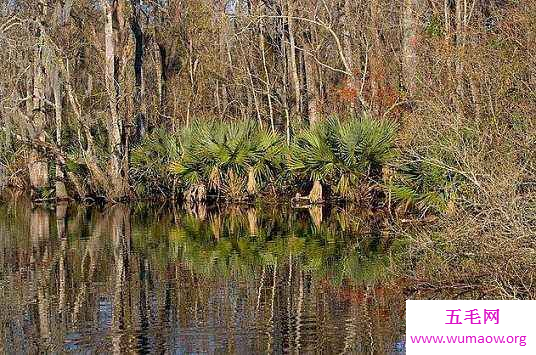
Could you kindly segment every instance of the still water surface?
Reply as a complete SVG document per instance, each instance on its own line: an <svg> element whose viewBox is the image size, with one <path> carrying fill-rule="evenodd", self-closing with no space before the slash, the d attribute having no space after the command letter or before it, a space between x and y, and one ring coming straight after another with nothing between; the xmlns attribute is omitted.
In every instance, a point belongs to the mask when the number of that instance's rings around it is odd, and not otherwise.
<svg viewBox="0 0 536 355"><path fill-rule="evenodd" d="M181 354L192 353L384 353L404 351L404 295L400 289L385 284L384 275L389 261L391 244L370 216L359 217L345 209L297 211L282 207L230 207L185 209L159 206L151 208L137 205L100 208L71 205L47 209L19 202L0 205L0 353L48 353L71 352L84 353L161 352Z"/></svg>

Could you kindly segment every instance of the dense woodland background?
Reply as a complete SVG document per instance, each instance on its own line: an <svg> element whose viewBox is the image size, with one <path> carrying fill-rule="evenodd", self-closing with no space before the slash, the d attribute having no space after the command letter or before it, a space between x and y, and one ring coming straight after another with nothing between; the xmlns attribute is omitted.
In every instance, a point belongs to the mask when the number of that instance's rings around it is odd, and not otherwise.
<svg viewBox="0 0 536 355"><path fill-rule="evenodd" d="M191 196L200 193L199 173L183 187L184 166L177 164L171 174L169 167L187 151L183 132L190 128L190 135L199 136L199 122L211 122L206 131L216 130L213 122L254 122L256 131L269 131L289 147L300 133L335 115L339 123L365 118L373 124L396 126L396 137L389 137L389 149L394 149L404 162L381 161L373 181L385 183L409 161L415 178L423 180L423 168L414 167L425 158L442 168L445 181L431 183L452 184L452 175L458 175L476 190L514 187L513 194L534 189L534 115L536 103L536 1L493 0L308 0L151 1L133 0L3 0L0 7L0 115L2 155L0 165L1 184L32 190L35 197L81 198L98 196L114 201L128 198L180 194L184 189ZM203 189L220 186L214 180L233 180L235 175L212 170L206 173L211 183ZM418 200L414 185L412 191L399 186L393 193ZM330 184L325 174L310 173L304 180ZM235 136L238 128L220 127L225 142ZM291 171L310 172L301 160ZM298 184L289 191L307 192L308 186ZM342 174L349 169L345 162L332 174ZM262 186L278 185L271 179ZM250 171L250 180L260 178ZM248 187L249 195L258 190Z"/></svg>

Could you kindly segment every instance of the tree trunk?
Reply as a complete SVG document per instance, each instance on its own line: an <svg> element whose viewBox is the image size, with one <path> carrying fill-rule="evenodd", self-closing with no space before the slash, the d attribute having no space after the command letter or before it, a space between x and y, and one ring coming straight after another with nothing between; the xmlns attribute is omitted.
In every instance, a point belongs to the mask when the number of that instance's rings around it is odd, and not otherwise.
<svg viewBox="0 0 536 355"><path fill-rule="evenodd" d="M30 138L44 142L45 140L45 134L44 129L46 120L44 103L45 91L45 74L43 54L44 38L41 27L37 29L37 44L34 51L33 82L32 109L32 114L29 116L33 118L33 132L29 132ZM49 183L48 164L46 157L41 154L36 148L32 148L29 155L28 166L32 195L40 194L43 188L47 187ZM45 16L46 9L44 5L40 3L40 16L42 20Z"/></svg>
<svg viewBox="0 0 536 355"><path fill-rule="evenodd" d="M115 47L113 21L116 1L110 5L107 0L101 0L101 5L105 12L106 19L105 26L105 52L106 70L105 79L109 103L109 114L107 120L108 142L110 157L108 170L108 174L110 179L111 191L107 191L108 198L112 200L117 200L126 196L128 187L127 176L124 172L122 161L124 150L121 137L122 124L118 112L118 106L116 82L115 53Z"/></svg>
<svg viewBox="0 0 536 355"><path fill-rule="evenodd" d="M356 97L352 99L351 105L352 113L355 113L357 108L359 91L359 79L356 74L361 71L361 64L359 56L355 57L354 52L354 47L352 41L352 34L354 30L352 21L352 0L344 0L343 15L341 19L343 26L342 40L344 51L344 56L348 67L352 72L350 78L349 86L355 91Z"/></svg>
<svg viewBox="0 0 536 355"><path fill-rule="evenodd" d="M259 44L260 44L262 60L265 77L266 89L266 93L269 110L269 114L271 127L271 131L275 131L274 120L274 116L271 93L271 88L270 75L268 71L267 63L266 58L265 43L265 39L262 27L262 24L259 30Z"/></svg>
<svg viewBox="0 0 536 355"><path fill-rule="evenodd" d="M288 73L289 73L288 51L286 43L285 44L286 37L282 35L280 44L282 51L282 55L283 61L282 65L283 69L282 82L283 80L283 86L281 90L282 103L285 116L285 130L287 141L287 145L291 144L290 143L290 116L289 97L288 90L289 88L288 83L289 77ZM284 33L285 21L282 21L279 30L282 33ZM284 7L284 2L282 0L281 6L283 10Z"/></svg>
<svg viewBox="0 0 536 355"><path fill-rule="evenodd" d="M139 14L140 0L132 0L133 12L130 20L131 28L134 36L135 42L134 72L135 76L135 85L133 101L134 103L134 112L136 131L136 140L142 140L145 134L147 125L144 107L144 87L143 83L144 77L143 69L144 55L144 44L145 38L140 23Z"/></svg>
<svg viewBox="0 0 536 355"><path fill-rule="evenodd" d="M422 0L404 0L403 8L402 29L402 43L403 47L402 64L402 68L403 82L410 97L416 96L417 91L417 75L418 59L417 52L418 48L419 22L422 6Z"/></svg>
<svg viewBox="0 0 536 355"><path fill-rule="evenodd" d="M380 0L371 0L370 4L371 20L371 28L373 41L372 46L372 55L370 59L370 82L371 92L369 101L374 114L378 115L380 111L381 99L380 97L381 93L381 89L384 83L385 70L383 50L383 45L381 39L381 9L379 3Z"/></svg>
<svg viewBox="0 0 536 355"><path fill-rule="evenodd" d="M305 78L307 89L307 103L309 123L313 125L321 119L321 104L318 80L317 76L318 74L317 70L318 70L314 57L315 54L313 49L312 40L312 33L309 33L309 38L305 38L305 44L306 52L304 55Z"/></svg>
<svg viewBox="0 0 536 355"><path fill-rule="evenodd" d="M298 67L296 53L296 48L294 26L294 22L292 18L294 15L293 4L293 0L287 0L288 14L288 24L289 46L289 53L288 57L290 77L290 82L292 86L294 92L296 112L298 115L301 114L301 102L300 83L298 71Z"/></svg>
<svg viewBox="0 0 536 355"><path fill-rule="evenodd" d="M342 39L344 47L344 53L347 64L350 69L355 69L354 64L354 58L351 37L352 37L351 16L351 10L352 0L345 0L343 10L343 16L340 21L343 23L343 30Z"/></svg>
<svg viewBox="0 0 536 355"><path fill-rule="evenodd" d="M61 85L59 71L56 67L53 71L51 79L54 97L55 116L56 124L56 143L61 153L62 151L62 143L61 139L62 123L62 102ZM60 200L64 200L69 198L67 191L65 186L64 179L63 167L58 158L56 161L56 181L55 183L56 199Z"/></svg>

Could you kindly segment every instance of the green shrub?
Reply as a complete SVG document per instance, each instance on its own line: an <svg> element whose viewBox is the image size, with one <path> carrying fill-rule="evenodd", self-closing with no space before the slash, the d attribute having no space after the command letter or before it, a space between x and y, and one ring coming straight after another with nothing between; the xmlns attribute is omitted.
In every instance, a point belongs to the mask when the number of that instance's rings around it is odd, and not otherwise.
<svg viewBox="0 0 536 355"><path fill-rule="evenodd" d="M250 196L258 194L283 168L283 151L285 147L282 137L278 134L261 128L253 121L214 122L198 121L182 133L181 140L183 150L181 155L171 163L170 168L171 172L179 177L186 190L185 197L191 201L197 201L205 199L208 192L213 192L228 199L242 200Z"/></svg>
<svg viewBox="0 0 536 355"><path fill-rule="evenodd" d="M394 179L388 187L393 199L401 203L405 203L407 207L414 207L425 213L429 211L436 213L441 213L453 210L460 195L460 191L465 184L466 179L460 172L446 164L441 158L433 158L429 156L423 156L413 153L399 163L396 169L396 174Z"/></svg>
<svg viewBox="0 0 536 355"><path fill-rule="evenodd" d="M152 132L145 137L138 146L131 151L129 172L131 181L134 186L136 193L141 197L159 195L170 196L177 192L173 177L168 168L169 164L180 156L180 146L178 137L170 133L163 129L159 129Z"/></svg>
<svg viewBox="0 0 536 355"><path fill-rule="evenodd" d="M289 169L295 173L299 178L314 181L319 181L332 187L335 193L346 199L355 199L358 185L372 180L380 180L382 176L382 168L394 158L395 154L394 146L396 129L393 123L385 121L380 122L367 117L350 119L343 122L335 116L300 132L292 142L288 162Z"/></svg>

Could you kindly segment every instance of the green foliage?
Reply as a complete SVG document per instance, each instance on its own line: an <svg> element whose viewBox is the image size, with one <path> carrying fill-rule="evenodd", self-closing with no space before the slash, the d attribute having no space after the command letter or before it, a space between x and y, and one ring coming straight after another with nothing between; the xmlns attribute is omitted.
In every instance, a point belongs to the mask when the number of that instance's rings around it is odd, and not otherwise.
<svg viewBox="0 0 536 355"><path fill-rule="evenodd" d="M168 132L164 129L159 129L152 132L145 137L139 145L132 150L130 158L130 169L129 174L137 194L140 196L162 195L170 197L174 191L174 186L173 179L168 168L169 163L180 156L180 146L178 137Z"/></svg>
<svg viewBox="0 0 536 355"><path fill-rule="evenodd" d="M55 193L55 190L51 187L47 186L47 187L36 188L33 192L33 198L36 199L49 199L53 197Z"/></svg>
<svg viewBox="0 0 536 355"><path fill-rule="evenodd" d="M80 174L82 170L82 166L76 160L71 158L72 157L68 157L66 161L65 167L66 171L78 174Z"/></svg>
<svg viewBox="0 0 536 355"><path fill-rule="evenodd" d="M190 191L202 187L230 199L242 199L260 192L275 176L282 169L284 144L282 138L279 134L262 129L253 121L215 122L198 121L184 131L181 137L182 149L182 154L173 161L170 166L171 172L177 175L186 189ZM202 199L198 195L196 199Z"/></svg>
<svg viewBox="0 0 536 355"><path fill-rule="evenodd" d="M389 186L392 197L396 201L402 202L415 207L423 212L431 211L437 213L447 212L453 208L459 196L460 190L465 183L465 177L454 169L450 168L446 163L441 160L427 156L426 157L415 154L398 164L395 180Z"/></svg>
<svg viewBox="0 0 536 355"><path fill-rule="evenodd" d="M298 262L306 272L339 285L346 281L357 281L361 283L373 283L382 278L387 272L388 259L383 255L385 249L377 235L366 235L352 234L342 230L334 215L319 226L301 218L295 211L289 214L281 210L269 212L263 210L253 211L256 223L253 229L245 210L212 215L203 221L191 215L183 215L179 224L171 229L169 233L170 246L178 259L196 273L212 278L219 278L240 275L244 277L258 276L262 268L285 267L290 262ZM359 238L359 243L354 242Z"/></svg>
<svg viewBox="0 0 536 355"><path fill-rule="evenodd" d="M430 37L441 37L443 34L443 26L441 18L438 16L431 16L427 24L426 24L424 32Z"/></svg>
<svg viewBox="0 0 536 355"><path fill-rule="evenodd" d="M381 169L394 158L395 154L394 146L396 130L394 124L385 121L381 122L365 117L360 119L354 118L342 122L336 116L305 130L298 134L292 144L288 160L289 169L302 178L313 180L318 180L332 186L335 192L345 198L352 198L356 187L368 178L377 179L381 177Z"/></svg>

